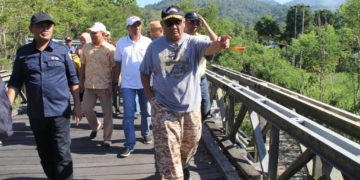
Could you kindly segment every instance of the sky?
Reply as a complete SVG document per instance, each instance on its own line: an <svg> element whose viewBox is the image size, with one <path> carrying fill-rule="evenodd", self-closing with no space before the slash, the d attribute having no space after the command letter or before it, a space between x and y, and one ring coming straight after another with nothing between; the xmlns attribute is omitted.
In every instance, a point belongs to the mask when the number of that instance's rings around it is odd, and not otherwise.
<svg viewBox="0 0 360 180"><path fill-rule="evenodd" d="M157 3L161 1L162 0L136 0L138 5L141 7L144 7L145 5ZM274 0L276 1L283 4L284 3L291 1L292 0Z"/></svg>

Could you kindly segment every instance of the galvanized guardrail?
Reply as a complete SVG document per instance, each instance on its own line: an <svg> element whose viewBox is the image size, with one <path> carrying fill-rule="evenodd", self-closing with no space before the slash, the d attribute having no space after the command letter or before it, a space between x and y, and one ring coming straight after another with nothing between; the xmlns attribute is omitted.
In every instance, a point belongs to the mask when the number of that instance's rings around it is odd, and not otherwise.
<svg viewBox="0 0 360 180"><path fill-rule="evenodd" d="M26 44L27 44L33 41L33 37L31 36L24 36L23 39L23 43ZM72 45L76 47L81 45L81 44L80 40L76 39L72 39ZM63 39L59 38L53 38L54 41L65 44L65 41L63 37Z"/></svg>
<svg viewBox="0 0 360 180"><path fill-rule="evenodd" d="M340 119L346 117L347 122L353 122L358 122L359 117L333 107L329 107L322 103L310 103L316 101L301 95L298 102L293 99L289 100L295 93L280 87L270 86L267 82L249 77L238 77L239 73L235 71L229 71L223 68L213 66L217 73L207 70L206 74L211 88L210 94L212 99L217 99L220 109L221 117L224 123L225 133L231 139L235 139L236 133L243 121L245 114L248 113L250 117L253 133L254 143L258 158L261 165L263 178L266 179L288 179L309 162L319 156L322 176L329 178L335 174L339 175L337 169L351 178L356 179L360 179L360 145L329 129L320 125L313 121L282 105L284 101L290 101L283 104L290 104L293 108L306 106L307 111L312 112L320 108L326 108L327 111L322 111L320 117L336 117ZM277 173L279 141L279 129L283 131L307 148L278 178ZM235 100L240 101L242 105L237 118L234 117ZM266 138L263 138L270 129L270 152L266 146ZM261 127L259 120L261 116L267 121L265 126ZM283 98L279 104L278 99L270 100L274 98ZM359 131L353 134L359 137L360 131ZM247 82L247 87L239 84ZM290 95L282 92L293 93ZM254 92L259 90L261 94ZM227 95L221 95L224 91ZM354 120L349 121L350 117ZM267 94L263 92L272 92ZM339 178L342 177L340 172ZM231 78L226 78L225 75ZM341 112L343 116L340 116Z"/></svg>
<svg viewBox="0 0 360 180"><path fill-rule="evenodd" d="M288 107L294 108L297 112L321 121L330 127L334 128L360 141L360 117L356 115L343 110L310 98L300 94L281 87L276 85L254 77L217 65L213 65L212 70L218 74L226 76L233 80L237 81L242 85L251 89L279 103Z"/></svg>

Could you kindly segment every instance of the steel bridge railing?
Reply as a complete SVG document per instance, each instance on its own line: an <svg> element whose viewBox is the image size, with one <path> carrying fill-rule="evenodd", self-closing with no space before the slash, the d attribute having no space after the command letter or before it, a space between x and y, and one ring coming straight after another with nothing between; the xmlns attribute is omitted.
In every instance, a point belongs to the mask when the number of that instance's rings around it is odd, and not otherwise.
<svg viewBox="0 0 360 180"><path fill-rule="evenodd" d="M340 121L345 118L346 123L354 124L360 120L358 116L352 114L324 104L282 88L248 76L242 76L243 74L217 66L212 66L217 73L207 70L206 74L207 78L210 83L210 93L212 99L217 99L220 109L221 118L224 122L225 132L231 139L238 134L234 133L240 126L247 111L249 115L252 127L254 140L262 170L262 175L264 179L289 179L300 169L317 156L321 159L324 176L329 178L334 171L334 167L351 178L356 179L360 179L360 145L329 129L313 121L280 104L290 105L298 111L297 107L306 112L309 111L311 115L318 118L329 117L337 118ZM279 143L279 130L282 130L307 148L280 176L277 176L278 155ZM238 116L235 121L234 112L235 100L240 101L242 105ZM270 150L267 149L264 135L270 129ZM261 116L268 121L262 130L259 120ZM321 115L315 116L315 111L321 111ZM359 138L360 131L352 133ZM226 95L222 95L224 91Z"/></svg>

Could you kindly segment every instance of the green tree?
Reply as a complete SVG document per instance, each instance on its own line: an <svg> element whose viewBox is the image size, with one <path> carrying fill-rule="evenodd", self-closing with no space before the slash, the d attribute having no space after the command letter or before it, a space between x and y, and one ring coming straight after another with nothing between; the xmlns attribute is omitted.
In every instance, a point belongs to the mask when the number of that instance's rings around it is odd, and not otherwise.
<svg viewBox="0 0 360 180"><path fill-rule="evenodd" d="M331 25L326 26L328 27L318 27L318 31L316 32L313 31L307 34L300 35L299 39L293 39L292 45L292 49L294 53L301 53L298 51L302 51L302 60L299 66L310 72L313 72L317 74L318 82L320 92L318 100L324 102L325 98L326 84L326 77L331 77L335 74L337 65L339 60L341 56L341 52L339 40L339 36ZM335 93L332 93L331 99L335 100L336 98ZM334 84L331 84L334 81L329 81L331 86Z"/></svg>
<svg viewBox="0 0 360 180"><path fill-rule="evenodd" d="M271 39L276 36L280 33L279 25L275 19L268 15L266 15L262 17L261 18L259 21L257 21L254 28L257 32L259 37L262 37L266 39Z"/></svg>
<svg viewBox="0 0 360 180"><path fill-rule="evenodd" d="M360 15L359 11L360 5L360 1L356 0L348 0L344 5L339 8L339 15L341 19L345 24L346 22L347 27L351 29L353 34L354 39L352 45L352 50L353 48L354 53L359 52L360 48L360 21L359 23ZM351 58L348 64L350 65L350 76L349 80L356 83L353 83L352 92L354 95L353 103L354 111L359 111L360 107L359 99L360 87L360 68L359 57L356 57L352 59Z"/></svg>
<svg viewBox="0 0 360 180"><path fill-rule="evenodd" d="M285 29L282 38L288 42L290 42L292 37L297 38L297 37L299 36L297 35L302 33L302 27L303 15L304 17L304 33L308 33L312 30L312 26L313 18L311 11L307 7L302 4L298 4L298 5L292 7L288 10L285 23L286 23ZM304 16L303 13L303 9L304 11Z"/></svg>
<svg viewBox="0 0 360 180"><path fill-rule="evenodd" d="M321 26L330 24L330 25L334 26L334 24L336 24L337 19L335 13L332 12L332 11L325 9L321 10L318 10L314 12L314 25L317 26Z"/></svg>

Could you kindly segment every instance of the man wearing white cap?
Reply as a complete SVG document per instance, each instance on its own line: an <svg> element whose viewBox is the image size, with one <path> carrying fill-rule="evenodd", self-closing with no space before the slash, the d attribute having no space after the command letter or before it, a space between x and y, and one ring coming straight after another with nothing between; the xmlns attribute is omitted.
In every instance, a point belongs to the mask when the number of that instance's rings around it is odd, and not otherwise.
<svg viewBox="0 0 360 180"><path fill-rule="evenodd" d="M151 119L150 114L151 108L146 96L144 90L140 77L140 73L139 68L145 54L147 48L151 41L150 39L141 35L141 21L139 17L135 16L130 16L126 22L126 28L129 32L128 36L121 38L117 43L115 54L114 58L116 62L114 81L116 81L121 73L121 77L122 81L121 86L121 90L123 97L123 105L124 109L123 122L123 126L125 138L124 148L119 152L118 157L126 157L130 155L130 153L134 151L134 147L136 143L136 139L134 125L135 101L136 94L137 96L138 94L141 114L141 134L143 138L143 143L148 144L152 142L152 138L150 136L150 129Z"/></svg>
<svg viewBox="0 0 360 180"><path fill-rule="evenodd" d="M106 147L110 147L113 128L112 105L112 100L111 96L112 92L112 86L118 84L112 82L113 76L112 70L115 65L114 57L115 47L107 42L105 41L106 32L106 28L101 22L95 22L92 27L87 29L90 33L92 42L83 46L81 57L81 63L82 63L80 76L81 82L81 89L85 90L83 98L83 110L84 114L87 119L92 130L89 137L90 139L94 139L97 135L97 131L101 129L102 125L95 114L94 109L97 99L101 100L100 101L103 114L104 131L103 136L104 141L103 146Z"/></svg>

